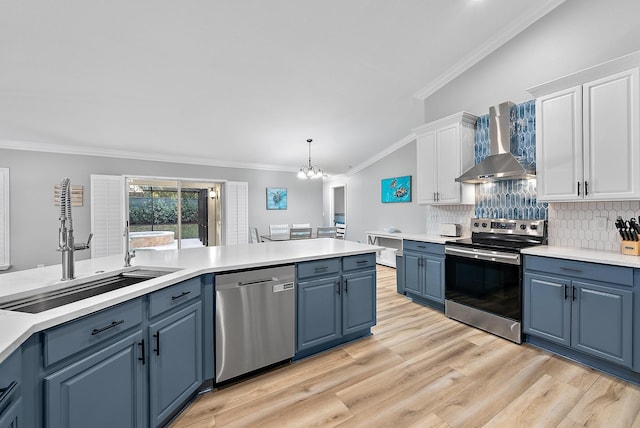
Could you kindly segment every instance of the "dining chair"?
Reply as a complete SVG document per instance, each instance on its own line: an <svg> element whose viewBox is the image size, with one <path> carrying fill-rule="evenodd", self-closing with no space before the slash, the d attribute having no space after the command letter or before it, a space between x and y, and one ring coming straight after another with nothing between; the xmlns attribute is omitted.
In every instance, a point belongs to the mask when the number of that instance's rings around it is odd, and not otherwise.
<svg viewBox="0 0 640 428"><path fill-rule="evenodd" d="M336 238L337 234L337 227L318 227L317 230L317 238Z"/></svg>
<svg viewBox="0 0 640 428"><path fill-rule="evenodd" d="M272 235L288 235L289 233L289 225L287 224L270 224L269 227L269 234Z"/></svg>
<svg viewBox="0 0 640 428"><path fill-rule="evenodd" d="M308 228L312 226L308 223L303 223L301 224L292 224L291 227L294 228Z"/></svg>
<svg viewBox="0 0 640 428"><path fill-rule="evenodd" d="M249 241L251 243L257 243L261 242L261 240L257 227L250 227L249 230L250 233L249 238L250 238Z"/></svg>
<svg viewBox="0 0 640 428"><path fill-rule="evenodd" d="M303 228L291 228L290 231L290 239L294 240L295 239L310 239L311 237L312 229L311 227L305 228L307 227Z"/></svg>

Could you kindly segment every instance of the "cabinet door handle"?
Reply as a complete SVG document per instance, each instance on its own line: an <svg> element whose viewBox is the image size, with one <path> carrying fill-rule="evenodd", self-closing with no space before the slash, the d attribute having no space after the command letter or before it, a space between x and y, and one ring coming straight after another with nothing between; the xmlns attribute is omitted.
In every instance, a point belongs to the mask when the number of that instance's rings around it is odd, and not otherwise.
<svg viewBox="0 0 640 428"><path fill-rule="evenodd" d="M580 196L580 186L581 184L578 180L577 185L577 196Z"/></svg>
<svg viewBox="0 0 640 428"><path fill-rule="evenodd" d="M565 284L564 287L564 299L566 300L568 297L568 285Z"/></svg>
<svg viewBox="0 0 640 428"><path fill-rule="evenodd" d="M110 324L107 326L97 329L93 329L93 332L92 330L91 335L96 335L124 323L124 320L119 320L121 321L114 321Z"/></svg>
<svg viewBox="0 0 640 428"><path fill-rule="evenodd" d="M436 192L436 198L439 202L439 192Z"/></svg>
<svg viewBox="0 0 640 428"><path fill-rule="evenodd" d="M338 282L337 280L335 284L336 286L336 291L339 296L341 293L341 288L339 280Z"/></svg>
<svg viewBox="0 0 640 428"><path fill-rule="evenodd" d="M572 286L572 300L575 301L576 299L576 287L574 286Z"/></svg>
<svg viewBox="0 0 640 428"><path fill-rule="evenodd" d="M7 401L12 395L13 390L17 387L17 383L16 381L12 381L6 388L0 388L0 407L1 409L3 405L6 399Z"/></svg>
<svg viewBox="0 0 640 428"><path fill-rule="evenodd" d="M344 281L345 294L348 293L348 281L346 278Z"/></svg>
<svg viewBox="0 0 640 428"><path fill-rule="evenodd" d="M145 342L143 338L138 344L141 348L141 355L142 356L138 357L138 360L142 361L142 365L145 365L146 362L145 357Z"/></svg>
<svg viewBox="0 0 640 428"><path fill-rule="evenodd" d="M582 269L574 268L564 267L560 267L561 270L566 271L578 273L582 273Z"/></svg>
<svg viewBox="0 0 640 428"><path fill-rule="evenodd" d="M183 297L191 293L189 292L191 291L183 291L181 294L174 296L171 297L172 301L174 301Z"/></svg>
<svg viewBox="0 0 640 428"><path fill-rule="evenodd" d="M156 347L154 350L154 351L158 357L160 354L160 331L158 330L153 336L156 340Z"/></svg>
<svg viewBox="0 0 640 428"><path fill-rule="evenodd" d="M585 188L584 192L586 197L588 194L588 183L586 180L584 183Z"/></svg>

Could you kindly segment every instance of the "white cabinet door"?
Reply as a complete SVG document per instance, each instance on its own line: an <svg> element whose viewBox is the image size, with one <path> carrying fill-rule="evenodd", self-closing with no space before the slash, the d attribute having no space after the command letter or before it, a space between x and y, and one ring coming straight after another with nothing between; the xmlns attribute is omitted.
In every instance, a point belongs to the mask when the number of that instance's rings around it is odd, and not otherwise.
<svg viewBox="0 0 640 428"><path fill-rule="evenodd" d="M474 150L474 131L477 117L465 112L461 112L427 124L413 130L417 135L417 203L422 204L473 204L475 200L475 185L462 185L454 180L465 171L473 166Z"/></svg>
<svg viewBox="0 0 640 428"><path fill-rule="evenodd" d="M419 204L430 204L435 202L437 175L436 148L436 132L432 131L422 135L418 135L417 140L417 192Z"/></svg>
<svg viewBox="0 0 640 428"><path fill-rule="evenodd" d="M584 136L583 141L585 153L585 199L601 200L622 199L637 199L640 195L640 141L638 133L640 118L638 105L640 96L638 91L639 69L637 68L601 79L583 85L583 101Z"/></svg>
<svg viewBox="0 0 640 428"><path fill-rule="evenodd" d="M537 183L538 199L542 201L573 200L582 199L583 186L582 99L582 86L577 86L541 97L536 100L537 120L536 124L537 146L536 158L537 166Z"/></svg>
<svg viewBox="0 0 640 428"><path fill-rule="evenodd" d="M454 180L464 171L460 171L460 149L459 124L455 124L438 129L437 134L437 143L436 156L438 169L437 180L436 198L438 203L460 203L460 184Z"/></svg>
<svg viewBox="0 0 640 428"><path fill-rule="evenodd" d="M640 199L640 114L639 69L635 68L574 87L538 97L536 101L537 123L537 175L538 201L602 200Z"/></svg>

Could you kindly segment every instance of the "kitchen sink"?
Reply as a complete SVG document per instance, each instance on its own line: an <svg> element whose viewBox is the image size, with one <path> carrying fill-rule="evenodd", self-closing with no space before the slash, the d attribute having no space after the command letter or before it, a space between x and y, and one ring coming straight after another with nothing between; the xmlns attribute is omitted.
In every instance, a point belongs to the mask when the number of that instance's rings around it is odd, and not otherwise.
<svg viewBox="0 0 640 428"><path fill-rule="evenodd" d="M143 269L142 268L133 270L119 273L119 274L98 279L86 281L61 289L49 292L39 294L15 300L0 304L0 309L5 310L22 312L34 314L94 296L142 282L174 272L174 270L165 270Z"/></svg>

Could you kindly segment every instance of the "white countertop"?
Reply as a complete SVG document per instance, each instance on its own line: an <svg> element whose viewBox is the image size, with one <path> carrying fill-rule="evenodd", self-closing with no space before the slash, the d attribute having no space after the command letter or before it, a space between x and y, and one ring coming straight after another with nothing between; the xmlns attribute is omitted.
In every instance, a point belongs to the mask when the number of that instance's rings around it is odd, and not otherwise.
<svg viewBox="0 0 640 428"><path fill-rule="evenodd" d="M396 233L392 233L383 231L366 231L365 233L368 235L385 238L413 240L423 242L434 243L438 244L442 244L451 241L463 238L461 237L447 237L439 235L426 234L414 233L404 233L400 232Z"/></svg>
<svg viewBox="0 0 640 428"><path fill-rule="evenodd" d="M89 279L94 279L141 267L178 270L169 274L35 314L15 312L0 310L0 363L34 333L146 294L193 277L203 274L328 258L362 254L379 251L384 248L348 241L327 238L279 242L159 251L138 251L130 268L123 268L123 255L79 261L75 264L75 280L61 282L61 266L57 265L41 268L0 274L0 303L40 293L67 287Z"/></svg>
<svg viewBox="0 0 640 428"><path fill-rule="evenodd" d="M621 266L633 268L640 268L640 256L624 255L618 252L607 252L599 250L594 250L575 248L542 245L528 248L521 250L522 254L533 255L558 258L579 261L605 264Z"/></svg>

